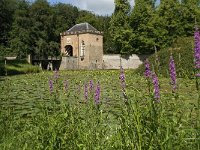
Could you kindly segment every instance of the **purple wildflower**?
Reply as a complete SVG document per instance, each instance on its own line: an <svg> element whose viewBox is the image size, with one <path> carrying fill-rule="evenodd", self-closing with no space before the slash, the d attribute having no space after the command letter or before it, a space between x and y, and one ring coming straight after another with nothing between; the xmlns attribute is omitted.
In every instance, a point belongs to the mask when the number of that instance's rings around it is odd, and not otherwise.
<svg viewBox="0 0 200 150"><path fill-rule="evenodd" d="M64 86L66 93L68 89L68 81L66 79L64 82Z"/></svg>
<svg viewBox="0 0 200 150"><path fill-rule="evenodd" d="M196 30L194 34L194 39L195 43L194 48L194 55L195 67L196 69L200 69L200 34L197 27L196 26ZM200 73L198 72L196 72L195 76L198 77L200 77Z"/></svg>
<svg viewBox="0 0 200 150"><path fill-rule="evenodd" d="M176 83L176 72L174 60L172 56L170 56L169 70L170 73L171 83L173 91L177 88Z"/></svg>
<svg viewBox="0 0 200 150"><path fill-rule="evenodd" d="M194 76L199 77L200 77L200 73L198 73Z"/></svg>
<svg viewBox="0 0 200 150"><path fill-rule="evenodd" d="M125 91L125 85L126 87L125 80L125 76L123 67L121 65L120 70L120 77L122 90Z"/></svg>
<svg viewBox="0 0 200 150"><path fill-rule="evenodd" d="M52 95L53 89L53 82L50 78L49 82L49 86L50 92Z"/></svg>
<svg viewBox="0 0 200 150"><path fill-rule="evenodd" d="M154 97L157 102L161 101L160 100L160 95L159 82L157 77L155 73L152 74L152 79L154 87Z"/></svg>
<svg viewBox="0 0 200 150"><path fill-rule="evenodd" d="M84 87L84 92L85 100L89 99L88 98L88 88L86 83Z"/></svg>
<svg viewBox="0 0 200 150"><path fill-rule="evenodd" d="M196 69L200 69L200 34L197 27L196 26L196 30L194 34L194 39L195 43L194 48L194 53L195 63L195 67Z"/></svg>
<svg viewBox="0 0 200 150"><path fill-rule="evenodd" d="M79 83L77 89L77 94L79 95L81 91L81 83Z"/></svg>
<svg viewBox="0 0 200 150"><path fill-rule="evenodd" d="M126 94L125 87L126 87L125 78L124 70L122 66L120 68L120 77L119 77L121 81L121 85L123 97L125 98L125 102L127 102L128 98Z"/></svg>
<svg viewBox="0 0 200 150"><path fill-rule="evenodd" d="M92 91L94 87L93 81L91 79L90 81L90 91Z"/></svg>
<svg viewBox="0 0 200 150"><path fill-rule="evenodd" d="M54 74L54 79L56 79L56 81L59 77L59 73L57 69L55 69Z"/></svg>
<svg viewBox="0 0 200 150"><path fill-rule="evenodd" d="M95 103L98 104L100 103L100 85L99 80L95 91Z"/></svg>
<svg viewBox="0 0 200 150"><path fill-rule="evenodd" d="M144 75L146 78L150 78L151 74L150 65L148 59L146 59L145 62L145 70Z"/></svg>

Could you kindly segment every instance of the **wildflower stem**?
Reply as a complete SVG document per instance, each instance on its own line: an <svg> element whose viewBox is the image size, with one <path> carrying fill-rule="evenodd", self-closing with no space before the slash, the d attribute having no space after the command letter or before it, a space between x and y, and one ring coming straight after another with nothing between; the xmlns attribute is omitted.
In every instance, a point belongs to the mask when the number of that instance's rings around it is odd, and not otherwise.
<svg viewBox="0 0 200 150"><path fill-rule="evenodd" d="M199 150L200 148L200 138L199 140L200 134L200 98L199 83L198 78L200 77L196 76L196 89L198 94L197 105L197 113L196 128L196 134L197 146Z"/></svg>

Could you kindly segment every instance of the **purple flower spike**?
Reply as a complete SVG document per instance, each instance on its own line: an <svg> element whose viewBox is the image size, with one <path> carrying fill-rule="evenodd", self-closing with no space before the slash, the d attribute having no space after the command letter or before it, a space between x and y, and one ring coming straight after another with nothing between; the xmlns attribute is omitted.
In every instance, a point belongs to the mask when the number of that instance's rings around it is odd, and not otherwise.
<svg viewBox="0 0 200 150"><path fill-rule="evenodd" d="M77 94L79 95L81 91L81 85L80 84L82 83L79 83L77 89Z"/></svg>
<svg viewBox="0 0 200 150"><path fill-rule="evenodd" d="M176 72L174 60L172 56L170 56L169 70L170 73L171 83L173 91L175 91L176 87L177 89L176 80Z"/></svg>
<svg viewBox="0 0 200 150"><path fill-rule="evenodd" d="M119 77L121 81L121 86L123 91L125 91L126 84L125 83L125 76L123 67L121 65L120 70L120 77Z"/></svg>
<svg viewBox="0 0 200 150"><path fill-rule="evenodd" d="M196 26L196 30L194 34L194 39L195 43L194 48L194 53L195 63L195 67L196 69L200 69L200 34L197 27Z"/></svg>
<svg viewBox="0 0 200 150"><path fill-rule="evenodd" d="M154 97L157 102L160 102L160 95L159 82L157 77L155 73L152 74L152 79L154 87Z"/></svg>
<svg viewBox="0 0 200 150"><path fill-rule="evenodd" d="M145 70L144 75L146 78L150 78L151 74L150 65L148 59L146 59L145 62Z"/></svg>
<svg viewBox="0 0 200 150"><path fill-rule="evenodd" d="M85 84L84 91L85 100L87 101L88 97L88 89L87 84Z"/></svg>
<svg viewBox="0 0 200 150"><path fill-rule="evenodd" d="M100 103L100 85L99 80L95 91L95 103L98 104Z"/></svg>
<svg viewBox="0 0 200 150"><path fill-rule="evenodd" d="M66 79L64 82L64 86L66 93L68 89L68 81Z"/></svg>
<svg viewBox="0 0 200 150"><path fill-rule="evenodd" d="M94 87L93 81L91 79L90 81L90 91L92 91Z"/></svg>
<svg viewBox="0 0 200 150"><path fill-rule="evenodd" d="M52 95L53 89L53 82L50 78L49 82L49 86L50 92Z"/></svg>
<svg viewBox="0 0 200 150"><path fill-rule="evenodd" d="M194 76L199 77L200 77L200 73L198 73Z"/></svg>
<svg viewBox="0 0 200 150"><path fill-rule="evenodd" d="M54 79L56 79L56 81L59 77L59 73L57 69L55 69L54 74Z"/></svg>

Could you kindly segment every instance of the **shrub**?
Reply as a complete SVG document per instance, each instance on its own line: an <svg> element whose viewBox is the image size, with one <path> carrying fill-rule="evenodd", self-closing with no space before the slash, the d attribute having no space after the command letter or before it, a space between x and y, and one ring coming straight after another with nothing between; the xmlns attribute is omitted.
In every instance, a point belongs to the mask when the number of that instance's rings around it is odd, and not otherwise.
<svg viewBox="0 0 200 150"><path fill-rule="evenodd" d="M172 47L165 49L161 50L158 52L152 55L148 58L151 65L151 69L161 76L168 77L169 75L169 62L170 54L172 53L175 62L177 74L177 77L187 77L191 78L193 75L194 74L193 71L194 64L193 59L193 53L194 41L192 37L184 37L176 40L172 46ZM136 68L136 73L143 74L144 72L144 64L142 64L137 70Z"/></svg>

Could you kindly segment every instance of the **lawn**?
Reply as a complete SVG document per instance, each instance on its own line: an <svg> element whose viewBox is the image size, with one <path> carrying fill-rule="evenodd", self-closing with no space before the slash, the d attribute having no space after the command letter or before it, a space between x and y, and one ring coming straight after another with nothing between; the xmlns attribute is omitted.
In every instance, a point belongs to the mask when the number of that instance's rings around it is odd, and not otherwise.
<svg viewBox="0 0 200 150"><path fill-rule="evenodd" d="M0 139L0 149L56 149L114 149L134 149L138 150L149 149L192 149L200 149L199 145L200 141L199 136L200 126L198 118L199 110L197 103L199 95L195 87L195 80L178 78L178 88L176 92L172 94L170 82L168 78L159 77L161 101L156 103L154 100L152 85L150 85L150 92L146 79L142 76L135 74L133 70L125 70L126 95L123 94L119 77L120 73L119 70L109 70L107 71L61 71L56 74L53 72L45 72L4 77L0 77L0 104L1 108L0 113L0 134L2 135ZM97 84L100 88L100 103L95 102Z"/></svg>

